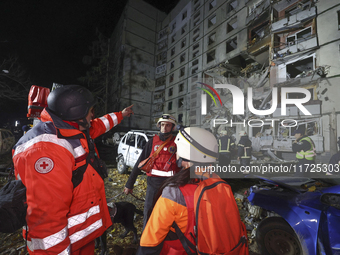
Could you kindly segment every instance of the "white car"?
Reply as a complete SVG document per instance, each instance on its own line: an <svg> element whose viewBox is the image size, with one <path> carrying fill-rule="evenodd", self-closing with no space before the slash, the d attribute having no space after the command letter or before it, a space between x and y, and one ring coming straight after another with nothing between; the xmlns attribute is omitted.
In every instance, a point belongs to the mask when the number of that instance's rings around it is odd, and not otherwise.
<svg viewBox="0 0 340 255"><path fill-rule="evenodd" d="M159 131L150 131L136 130L132 130L125 134L121 139L118 146L118 156L116 157L117 165L117 169L120 174L127 173L129 167L133 168L136 162L141 154L144 147L151 137L152 138Z"/></svg>

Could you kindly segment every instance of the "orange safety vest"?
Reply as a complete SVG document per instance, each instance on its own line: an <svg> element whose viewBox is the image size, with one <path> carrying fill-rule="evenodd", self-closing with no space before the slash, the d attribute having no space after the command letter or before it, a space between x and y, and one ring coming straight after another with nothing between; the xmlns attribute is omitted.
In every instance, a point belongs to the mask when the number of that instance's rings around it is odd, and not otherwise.
<svg viewBox="0 0 340 255"><path fill-rule="evenodd" d="M170 177L172 176L180 170L177 166L176 163L176 144L174 143L175 137L174 135L173 137L164 147L160 152L154 163L152 170L146 175L150 176L165 177ZM149 156L151 156L164 141L161 140L158 135L153 136L152 150ZM164 170L164 167L169 160L170 159L171 164L169 169L167 170L169 171Z"/></svg>
<svg viewBox="0 0 340 255"><path fill-rule="evenodd" d="M104 183L101 177L91 165L86 163L86 159L89 152L87 140L82 132L66 123L45 108L41 114L41 121L17 142L13 150L13 159L16 178L21 180L26 187L27 209L26 221L28 229L27 236L27 246L30 254L44 253L69 254L81 248L100 236L112 224L106 202ZM119 123L123 118L120 112L108 114L91 122L90 135L93 139L106 132ZM72 172L82 167L86 166L81 182L74 188L72 181ZM26 235L26 229L24 229L24 238Z"/></svg>

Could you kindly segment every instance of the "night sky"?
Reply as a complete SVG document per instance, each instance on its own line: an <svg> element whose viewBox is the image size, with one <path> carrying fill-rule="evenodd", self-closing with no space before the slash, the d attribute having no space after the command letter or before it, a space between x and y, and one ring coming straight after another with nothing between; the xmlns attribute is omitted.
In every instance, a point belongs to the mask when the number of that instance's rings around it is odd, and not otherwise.
<svg viewBox="0 0 340 255"><path fill-rule="evenodd" d="M0 49L1 59L5 58L9 55L18 55L20 64L30 73L31 79L35 85L51 88L53 82L64 84L69 84L76 83L78 77L84 76L88 67L83 64L82 60L85 55L91 55L90 47L92 41L96 40L96 28L107 37L111 35L125 5L127 1L123 0L46 0L0 0ZM167 13L180 1L177 0L147 0L146 2ZM20 109L20 117L25 117L27 110L27 103L23 106L12 107L13 103L9 103L9 109L5 112L10 113L12 108L16 114ZM4 113L2 108L0 113Z"/></svg>

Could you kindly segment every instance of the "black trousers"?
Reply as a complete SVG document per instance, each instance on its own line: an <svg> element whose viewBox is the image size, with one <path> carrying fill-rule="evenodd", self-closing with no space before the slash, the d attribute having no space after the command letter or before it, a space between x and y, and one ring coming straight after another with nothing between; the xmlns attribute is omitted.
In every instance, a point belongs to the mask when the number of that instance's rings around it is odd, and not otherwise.
<svg viewBox="0 0 340 255"><path fill-rule="evenodd" d="M145 201L144 205L143 220L143 231L151 214L153 208L155 196L156 196L158 191L162 184L168 177L158 177L148 176L147 179L147 187Z"/></svg>
<svg viewBox="0 0 340 255"><path fill-rule="evenodd" d="M220 152L219 157L219 165L222 166L226 166L230 165L231 161L231 159L230 155L225 154L221 154Z"/></svg>

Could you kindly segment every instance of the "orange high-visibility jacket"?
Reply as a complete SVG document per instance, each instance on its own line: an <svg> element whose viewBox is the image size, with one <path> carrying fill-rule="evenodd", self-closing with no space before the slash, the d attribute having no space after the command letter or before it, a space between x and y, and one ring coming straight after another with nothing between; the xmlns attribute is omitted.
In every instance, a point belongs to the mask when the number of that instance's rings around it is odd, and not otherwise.
<svg viewBox="0 0 340 255"><path fill-rule="evenodd" d="M73 189L72 176L73 171L86 164L86 157L89 152L88 143L84 133L63 121L45 108L41 114L41 121L21 138L15 146L12 153L16 178L21 179L26 188L27 205L28 205L26 218L28 231L27 236L27 244L30 254L70 254L102 235L105 230L112 224L106 202L104 183L101 177L92 166L88 164L81 182L77 187ZM90 135L93 139L107 132L122 120L122 112L109 114L91 121ZM26 233L24 227L24 238Z"/></svg>
<svg viewBox="0 0 340 255"><path fill-rule="evenodd" d="M164 244L170 239L174 240L178 238L172 226L173 222L176 222L178 226L183 233L186 233L188 225L188 211L186 205L185 199L179 187L166 186L162 192L161 197L157 201L150 217L146 225L141 237L139 250L138 250L137 254L161 254L164 250ZM181 243L179 243L178 249L183 250ZM193 197L194 188L191 192Z"/></svg>

